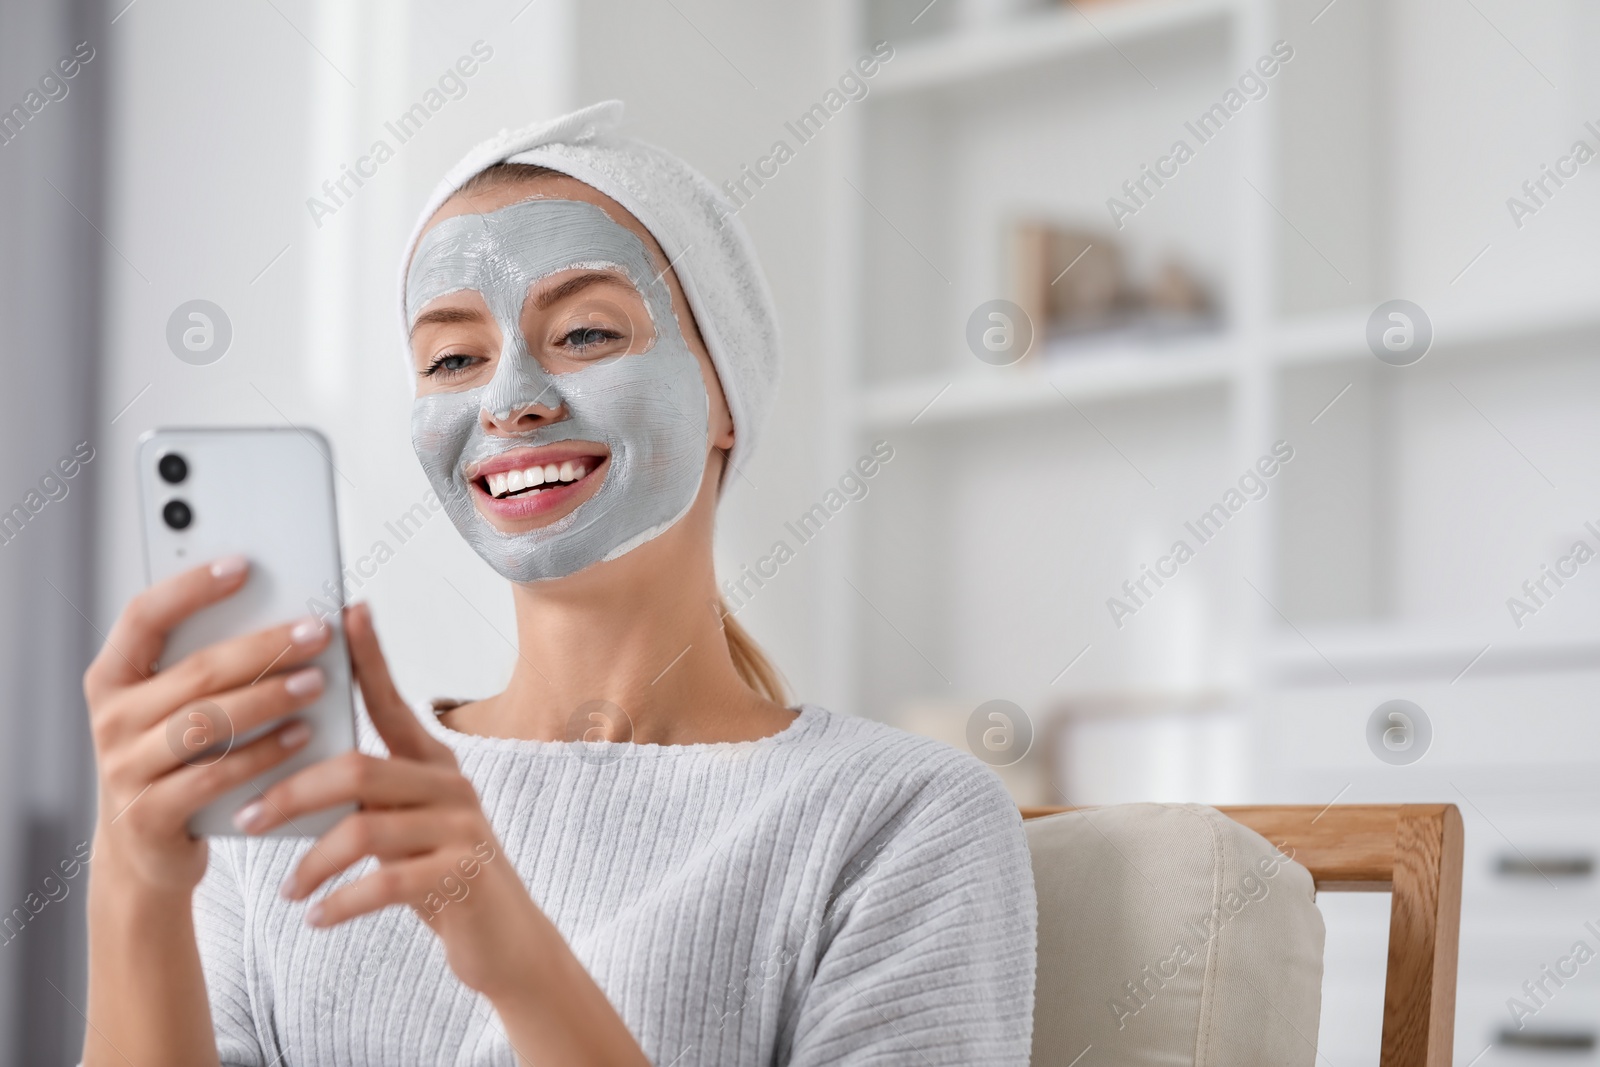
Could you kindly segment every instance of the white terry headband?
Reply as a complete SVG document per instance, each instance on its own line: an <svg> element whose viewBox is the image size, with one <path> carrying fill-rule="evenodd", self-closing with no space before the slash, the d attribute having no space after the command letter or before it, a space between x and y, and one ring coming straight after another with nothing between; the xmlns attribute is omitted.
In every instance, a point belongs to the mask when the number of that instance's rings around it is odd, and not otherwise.
<svg viewBox="0 0 1600 1067"><path fill-rule="evenodd" d="M551 120L500 133L474 147L445 175L423 206L401 256L399 272L400 320L408 370L410 366L409 327L405 308L407 267L428 219L471 177L500 162L543 166L571 176L615 200L640 221L660 245L682 287L727 399L735 430L735 444L728 459L736 470L748 462L774 397L782 358L775 306L749 236L725 198L706 177L678 157L639 140L613 133L624 112L621 100L607 100Z"/></svg>

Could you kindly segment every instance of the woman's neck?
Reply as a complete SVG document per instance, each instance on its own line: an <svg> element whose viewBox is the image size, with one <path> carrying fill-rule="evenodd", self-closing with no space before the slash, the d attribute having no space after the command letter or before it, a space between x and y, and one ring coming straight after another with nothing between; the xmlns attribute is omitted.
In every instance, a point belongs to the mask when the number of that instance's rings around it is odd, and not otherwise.
<svg viewBox="0 0 1600 1067"><path fill-rule="evenodd" d="M544 740L630 740L642 743L677 744L754 739L776 733L793 721L793 712L751 690L734 668L719 615L711 558L686 559L674 529L620 557L556 582L513 586L519 654L504 692L446 713L441 719L448 727L470 733Z"/></svg>

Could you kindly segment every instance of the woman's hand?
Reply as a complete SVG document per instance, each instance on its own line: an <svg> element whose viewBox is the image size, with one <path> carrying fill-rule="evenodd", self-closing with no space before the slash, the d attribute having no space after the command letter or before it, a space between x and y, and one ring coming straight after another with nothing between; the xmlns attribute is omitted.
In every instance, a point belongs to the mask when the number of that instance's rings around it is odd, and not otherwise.
<svg viewBox="0 0 1600 1067"><path fill-rule="evenodd" d="M129 602L83 678L99 777L99 808L88 891L89 973L84 1063L90 1067L135 1063L217 1064L217 1052L190 904L207 864L207 843L188 834L187 819L206 804L297 753L309 737L309 727L297 722L282 725L253 741L215 754L210 745L287 716L316 700L324 685L319 668L302 666L327 647L332 628L311 618L211 644L158 672L154 668L174 627L197 611L237 592L247 580L248 563L232 556L182 573L152 586Z"/></svg>
<svg viewBox="0 0 1600 1067"><path fill-rule="evenodd" d="M267 788L260 799L241 811L235 823L247 833L259 833L309 813L355 801L362 809L343 819L308 850L281 890L286 899L302 900L329 879L369 855L379 860L377 870L330 893L307 910L307 922L326 927L394 904L407 904L443 938L450 965L465 985L487 994L519 981L528 963L508 942L507 931L526 929L543 919L518 876L504 857L472 784L462 775L452 751L428 733L395 690L365 604L346 610L346 632L353 668L370 718L389 749L389 759L352 751L311 766Z"/></svg>
<svg viewBox="0 0 1600 1067"><path fill-rule="evenodd" d="M246 580L249 565L243 557L231 557L188 570L152 586L129 601L83 678L99 777L99 808L95 838L95 867L102 882L108 879L123 889L187 898L206 871L206 843L188 835L187 819L214 799L295 754L309 738L309 728L295 721L221 755L200 755L224 725L237 737L308 705L320 695L324 682L320 668L291 670L324 650L332 629L312 617L206 646L158 672L154 669L173 627L199 610L237 592Z"/></svg>
<svg viewBox="0 0 1600 1067"><path fill-rule="evenodd" d="M308 909L307 922L325 927L393 905L406 904L440 937L454 975L492 1002L522 1063L644 1064L648 1062L620 1017L529 894L514 867L504 855L472 784L463 776L451 750L428 733L394 687L365 605L347 608L345 628L353 669L371 720L390 751L387 759L354 752L318 763L269 787L261 800L240 813L241 829L256 834L303 814L354 801L361 805L309 848L281 890L288 899L305 899L320 885L368 855L378 859L377 869L331 892Z"/></svg>

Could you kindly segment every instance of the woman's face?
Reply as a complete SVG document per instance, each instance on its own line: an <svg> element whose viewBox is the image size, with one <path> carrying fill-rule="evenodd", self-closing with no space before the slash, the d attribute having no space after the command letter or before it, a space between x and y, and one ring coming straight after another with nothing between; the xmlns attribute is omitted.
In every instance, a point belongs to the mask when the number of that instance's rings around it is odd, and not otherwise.
<svg viewBox="0 0 1600 1067"><path fill-rule="evenodd" d="M515 582L558 578L627 551L667 530L690 510L706 480L711 449L732 446L732 426L720 387L675 275L647 230L617 203L573 178L546 177L450 199L430 221L408 266L407 309L418 388L413 415L413 447L462 536L498 571Z"/></svg>

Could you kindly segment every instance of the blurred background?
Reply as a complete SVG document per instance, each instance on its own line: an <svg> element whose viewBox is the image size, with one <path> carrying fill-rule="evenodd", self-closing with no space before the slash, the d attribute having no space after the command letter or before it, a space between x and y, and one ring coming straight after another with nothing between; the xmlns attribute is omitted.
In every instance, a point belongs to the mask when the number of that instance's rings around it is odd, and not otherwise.
<svg viewBox="0 0 1600 1067"><path fill-rule="evenodd" d="M83 1028L83 878L59 874L91 834L94 784L79 677L121 604L145 582L135 519L133 441L152 426L311 424L334 443L349 595L370 600L403 691L412 698L485 695L508 675L513 631L508 592L441 518L397 528L428 488L408 443L409 391L397 321L396 259L423 199L448 166L484 136L598 100L623 98L626 130L679 152L724 188L757 244L780 306L788 363L773 425L722 507L718 554L731 602L803 699L941 737L994 765L1022 804L1446 801L1460 805L1468 829L1456 1062L1498 1065L1598 1062L1600 982L1580 972L1518 1027L1510 1004L1600 918L1594 871L1600 840L1600 249L1600 10L1579 0L831 0L805 5L717 0L394 2L0 1L0 409L0 677L5 695L0 801L0 1064L74 1063ZM1388 898L1324 899L1330 931L1320 1063L1377 1062Z"/></svg>

